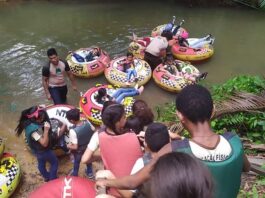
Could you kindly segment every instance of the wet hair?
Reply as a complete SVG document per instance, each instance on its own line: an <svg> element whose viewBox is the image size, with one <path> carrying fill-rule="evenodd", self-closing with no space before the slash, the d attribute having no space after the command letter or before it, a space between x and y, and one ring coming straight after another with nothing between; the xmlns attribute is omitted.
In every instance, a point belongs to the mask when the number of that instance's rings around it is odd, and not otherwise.
<svg viewBox="0 0 265 198"><path fill-rule="evenodd" d="M103 123L106 127L111 129L116 135L118 135L122 134L121 132L116 129L115 124L120 121L122 117L125 113L125 111L123 105L119 104L111 104L113 105L109 105L104 111L102 115L102 119Z"/></svg>
<svg viewBox="0 0 265 198"><path fill-rule="evenodd" d="M72 109L70 109L70 110L66 112L66 118L70 121L71 120L75 121L79 121L80 119L80 110L76 108Z"/></svg>
<svg viewBox="0 0 265 198"><path fill-rule="evenodd" d="M167 128L164 124L160 123L153 123L149 125L148 126L145 133L145 141L149 149L153 152L157 152L164 146L170 142L170 139L169 134Z"/></svg>
<svg viewBox="0 0 265 198"><path fill-rule="evenodd" d="M130 56L134 57L133 53L129 52L127 52L126 56L129 57Z"/></svg>
<svg viewBox="0 0 265 198"><path fill-rule="evenodd" d="M210 92L204 87L200 85L188 85L177 95L176 102L176 107L178 111L182 113L185 117L193 123L208 121L210 120L213 109L213 101Z"/></svg>
<svg viewBox="0 0 265 198"><path fill-rule="evenodd" d="M163 31L161 35L161 36L166 38L167 40L168 41L173 39L173 33L170 31Z"/></svg>
<svg viewBox="0 0 265 198"><path fill-rule="evenodd" d="M107 94L107 92L106 88L101 88L99 89L98 89L96 97L95 95L96 102L100 103L104 103L103 102L102 98Z"/></svg>
<svg viewBox="0 0 265 198"><path fill-rule="evenodd" d="M54 49L56 48L49 48L47 51L47 56L49 57L55 55L57 56L58 55L56 50Z"/></svg>
<svg viewBox="0 0 265 198"><path fill-rule="evenodd" d="M136 100L133 105L132 107L133 115L139 118L143 126L145 126L153 122L154 120L154 115L152 111L144 100Z"/></svg>
<svg viewBox="0 0 265 198"><path fill-rule="evenodd" d="M165 155L159 158L154 167L151 173L150 184L151 182L151 198L171 198L173 194L175 197L188 198L213 198L213 181L211 175L209 171L200 161L185 153L177 152L173 152Z"/></svg>
<svg viewBox="0 0 265 198"><path fill-rule="evenodd" d="M43 118L43 122L46 121L50 122L47 112L43 109L40 110L38 106L33 106L31 107L26 109L22 111L19 119L18 124L15 130L17 136L20 136L25 128L30 124L34 122L37 122L37 119L42 118ZM35 114L36 115L38 116L36 118ZM36 113L37 111L37 115ZM33 114L34 116L32 116Z"/></svg>

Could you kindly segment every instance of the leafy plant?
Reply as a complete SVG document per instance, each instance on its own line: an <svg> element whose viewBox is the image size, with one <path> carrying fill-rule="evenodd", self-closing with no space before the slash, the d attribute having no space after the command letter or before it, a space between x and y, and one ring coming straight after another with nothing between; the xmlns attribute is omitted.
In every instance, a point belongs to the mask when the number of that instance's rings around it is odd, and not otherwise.
<svg viewBox="0 0 265 198"><path fill-rule="evenodd" d="M265 89L265 78L263 77L257 76L253 76L241 75L228 80L228 81L223 84L219 85L213 85L211 88L212 95L214 100L216 101L220 101L226 99L234 93L239 91L253 93L259 93L263 90Z"/></svg>
<svg viewBox="0 0 265 198"><path fill-rule="evenodd" d="M179 121L176 115L176 110L175 105L172 101L172 103L167 103L163 105L161 105L156 107L157 117L157 121L164 122L177 122Z"/></svg>

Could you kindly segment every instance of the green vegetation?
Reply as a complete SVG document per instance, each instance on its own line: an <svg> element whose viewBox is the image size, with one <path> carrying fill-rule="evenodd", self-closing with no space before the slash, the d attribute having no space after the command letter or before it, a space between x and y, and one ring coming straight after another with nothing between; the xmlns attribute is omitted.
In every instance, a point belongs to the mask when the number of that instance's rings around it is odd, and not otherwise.
<svg viewBox="0 0 265 198"><path fill-rule="evenodd" d="M265 143L265 111L254 111L252 112L240 112L231 114L227 114L219 118L211 120L211 124L212 128L219 133L223 133L225 131L233 131L237 133L242 136L246 137L253 142L257 144ZM237 92L246 92L258 94L265 90L265 78L257 76L250 76L242 75L236 77L229 80L223 84L219 85L215 85L210 88L213 98L215 102L219 102L225 100ZM168 103L164 105L157 108L158 121L165 122L176 122L178 121L175 114L176 111L174 103Z"/></svg>

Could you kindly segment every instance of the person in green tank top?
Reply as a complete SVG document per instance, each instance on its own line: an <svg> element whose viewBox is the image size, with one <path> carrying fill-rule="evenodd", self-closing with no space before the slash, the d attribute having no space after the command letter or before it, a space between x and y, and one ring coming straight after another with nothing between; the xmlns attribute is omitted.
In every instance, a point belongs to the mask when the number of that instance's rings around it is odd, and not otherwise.
<svg viewBox="0 0 265 198"><path fill-rule="evenodd" d="M157 158L134 175L113 180L101 180L97 182L97 185L102 186L114 187L122 189L132 189L139 185L148 179L155 163L159 157L167 153L174 152L185 152L198 159L206 165L210 171L215 184L214 197L221 198L233 198L237 196L240 187L241 175L242 171L249 171L250 165L245 155L244 154L242 144L238 136L229 132L222 135L216 134L211 128L210 123L210 119L213 112L213 101L209 91L205 88L199 85L188 85L177 95L176 104L177 111L176 113L180 121L189 133L191 137L190 139L175 140L163 147L159 152ZM194 170L194 179L196 179L196 170Z"/></svg>

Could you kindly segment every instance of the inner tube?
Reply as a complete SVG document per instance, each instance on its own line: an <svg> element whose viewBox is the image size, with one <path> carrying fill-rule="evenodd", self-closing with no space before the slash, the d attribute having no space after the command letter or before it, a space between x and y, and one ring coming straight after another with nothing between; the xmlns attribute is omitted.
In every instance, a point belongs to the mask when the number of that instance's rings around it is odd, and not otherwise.
<svg viewBox="0 0 265 198"><path fill-rule="evenodd" d="M103 104L98 103L95 98L96 98L97 92L100 88L104 88L107 90L107 94L111 96L116 90L119 87L111 85L103 85L99 84L94 87L90 88L81 98L79 104L81 110L84 115L93 123L97 125L101 125L102 123L101 112L103 105ZM133 97L126 97L122 102L125 108L126 116L128 116L132 114L132 106L134 102L135 101Z"/></svg>
<svg viewBox="0 0 265 198"><path fill-rule="evenodd" d="M129 45L128 51L132 53L134 56L134 57L142 59L144 58L144 53L146 48L150 43L153 38L154 37L143 37L145 38L141 38L131 42Z"/></svg>
<svg viewBox="0 0 265 198"><path fill-rule="evenodd" d="M4 153L1 159L0 160L0 198L3 198L10 197L17 187L19 183L21 176L21 169L19 164L15 157L13 156L9 153Z"/></svg>
<svg viewBox="0 0 265 198"><path fill-rule="evenodd" d="M172 53L174 57L180 60L187 61L199 61L204 60L209 58L214 54L214 50L212 45L205 45L204 47L200 48L183 47L178 45L179 44L176 44L172 46Z"/></svg>
<svg viewBox="0 0 265 198"><path fill-rule="evenodd" d="M74 75L80 77L89 78L97 76L103 73L106 66L110 61L110 58L108 54L100 48L98 47L92 47L88 48L81 48L73 52L69 53L67 57L66 56L66 61L67 61L71 70ZM87 62L86 57L94 48L98 49L99 53L99 56L96 56L94 60L90 60L88 61Z"/></svg>
<svg viewBox="0 0 265 198"><path fill-rule="evenodd" d="M29 198L56 198L60 197L65 198L73 198L77 197L84 198L82 197L91 198L96 198L95 183L89 180L84 178L71 176L72 177L64 177L53 180L48 182L44 184L34 191L30 193Z"/></svg>
<svg viewBox="0 0 265 198"><path fill-rule="evenodd" d="M1 158L5 148L5 146L4 142L2 138L0 138L0 160Z"/></svg>
<svg viewBox="0 0 265 198"><path fill-rule="evenodd" d="M188 80L181 76L177 76L170 73L171 72L166 71L163 69L164 65L163 64L159 64L153 72L153 78L156 84L160 86L162 88L168 91L177 93L183 89L186 86L190 84L193 84L193 82ZM192 65L186 62L175 60L176 64L178 64L183 72L188 73L194 73L198 74L200 73L198 69Z"/></svg>
<svg viewBox="0 0 265 198"><path fill-rule="evenodd" d="M111 84L122 87L126 87L130 86L131 87L135 86L136 82L131 82L130 85L126 85L127 79L127 73L121 71L121 68L119 68L119 63L125 60L126 60L126 56L122 56L111 61L109 65L106 68L104 72L106 78ZM135 58L135 60L134 58L135 69L137 73L137 79L138 79L137 83L140 87L141 86L147 83L150 79L152 75L152 71L151 68L147 62L143 60Z"/></svg>
<svg viewBox="0 0 265 198"><path fill-rule="evenodd" d="M167 24L162 24L164 25L160 25L156 27L152 30L151 35L152 37L159 36L161 35L165 28ZM177 32L176 35L176 36L181 35L181 33L185 31L187 32L187 30L185 28L181 27L180 27ZM177 25L174 25L174 29L176 26Z"/></svg>

